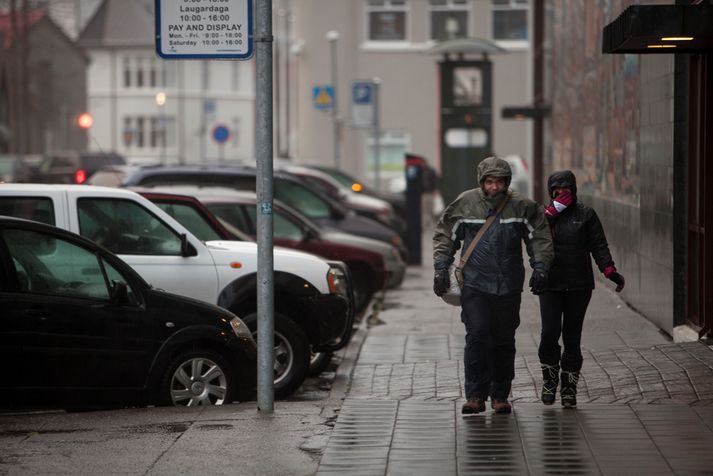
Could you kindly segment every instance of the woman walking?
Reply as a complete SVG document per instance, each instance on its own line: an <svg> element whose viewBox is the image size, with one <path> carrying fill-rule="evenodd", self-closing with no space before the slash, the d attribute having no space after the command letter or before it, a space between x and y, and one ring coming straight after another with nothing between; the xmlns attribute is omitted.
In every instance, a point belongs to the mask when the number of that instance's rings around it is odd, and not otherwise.
<svg viewBox="0 0 713 476"><path fill-rule="evenodd" d="M602 225L595 211L577 200L576 178L570 170L553 172L548 181L548 192L553 202L544 209L552 234L555 257L550 269L547 289L539 296L542 328L538 353L543 375L541 399L546 406L555 403L558 382L560 386L561 404L568 408L576 407L577 384L583 359L580 346L583 323L594 285L594 279L590 255L606 278L617 284L616 291L620 292L625 284L624 278L615 268ZM564 351L558 343L561 336Z"/></svg>

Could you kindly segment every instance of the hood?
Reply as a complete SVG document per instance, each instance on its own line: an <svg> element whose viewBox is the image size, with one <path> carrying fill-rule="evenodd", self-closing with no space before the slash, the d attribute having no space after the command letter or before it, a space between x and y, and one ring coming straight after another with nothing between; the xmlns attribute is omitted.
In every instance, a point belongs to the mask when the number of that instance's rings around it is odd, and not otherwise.
<svg viewBox="0 0 713 476"><path fill-rule="evenodd" d="M225 271L225 276L219 277L220 282L229 282L244 275L257 272L258 259L257 244L252 242L224 241L207 241L206 244L215 263L219 273ZM273 247L273 261L274 271L289 273L299 277L310 283L323 294L330 293L326 277L331 267L326 261L312 254L280 247ZM232 267L235 262L241 264L236 268Z"/></svg>
<svg viewBox="0 0 713 476"><path fill-rule="evenodd" d="M477 178L479 186L482 188L484 180L486 176L501 177L505 178L506 184L506 188L509 187L512 177L512 171L507 161L496 156L492 156L485 159L480 162L477 167Z"/></svg>
<svg viewBox="0 0 713 476"><path fill-rule="evenodd" d="M554 172L549 176L548 181L548 194L551 199L552 197L552 192L554 188L566 187L570 188L571 192L575 197L577 193L576 176L569 170L563 170Z"/></svg>

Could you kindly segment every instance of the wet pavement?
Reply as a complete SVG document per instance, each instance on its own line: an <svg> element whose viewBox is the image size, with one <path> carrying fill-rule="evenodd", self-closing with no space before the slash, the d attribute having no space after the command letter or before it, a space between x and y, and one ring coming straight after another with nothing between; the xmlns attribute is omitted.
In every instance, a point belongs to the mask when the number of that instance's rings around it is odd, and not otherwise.
<svg viewBox="0 0 713 476"><path fill-rule="evenodd" d="M458 308L450 307L432 294L432 270L429 262L409 268L403 287L389 292L378 318L364 320L347 348L336 354L327 372L306 382L289 400L276 402L274 413L259 413L254 402L203 408L139 408L81 413L48 412L32 413L0 413L0 474L198 474L300 475L319 474L410 475L531 474L678 475L712 474L713 456L713 350L701 342L675 344L655 326L632 310L604 283L598 283L585 322L583 337L584 363L576 410L564 410L558 403L548 408L539 403L540 373L537 352L539 321L537 298L525 291L517 335L516 377L512 389L513 414L496 416L489 407L485 413L463 417L459 410L464 400L462 363L464 336Z"/></svg>
<svg viewBox="0 0 713 476"><path fill-rule="evenodd" d="M427 253L422 267L410 267L403 287L388 294L380 317L383 323L369 329L352 371L346 397L319 464L317 474L425 474L663 474L711 474L713 460L713 349L701 342L674 344L666 334L626 305L606 283L598 282L585 321L582 341L584 360L576 410L564 410L558 403L548 407L539 403L541 376L537 354L539 339L539 315L537 298L528 292L523 293L521 324L517 333L516 375L511 396L514 412L510 415L494 414L490 407L482 414L463 416L459 412L464 399L462 366L464 335L459 309L445 304L432 294L432 273Z"/></svg>

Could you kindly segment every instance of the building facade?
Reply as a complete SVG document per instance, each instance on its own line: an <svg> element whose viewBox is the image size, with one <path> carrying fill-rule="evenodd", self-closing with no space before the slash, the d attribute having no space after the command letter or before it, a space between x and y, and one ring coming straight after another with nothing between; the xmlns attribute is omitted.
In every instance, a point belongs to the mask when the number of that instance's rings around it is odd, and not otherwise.
<svg viewBox="0 0 713 476"><path fill-rule="evenodd" d="M163 163L197 163L252 159L254 155L254 67L252 62L239 61L167 60L159 58L155 51L153 2L142 0L105 0L87 24L80 36L79 42L91 58L88 76L89 109L94 118L89 149L117 152L136 162ZM218 141L214 134L217 129L226 129L230 132L226 141Z"/></svg>
<svg viewBox="0 0 713 476"><path fill-rule="evenodd" d="M79 127L77 120L87 109L86 82L88 59L84 53L53 21L43 9L0 14L0 123L0 153L40 154L50 150L67 149L85 149L87 141L86 131Z"/></svg>
<svg viewBox="0 0 713 476"><path fill-rule="evenodd" d="M274 27L276 34L276 100L276 154L296 160L337 166L373 183L375 166L375 134L373 129L352 127L352 86L355 81L379 80L380 131L379 140L380 175L384 180L382 189L388 187L390 178L403 179L404 152L421 155L440 170L440 122L441 114L438 57L428 52L437 42L460 38L482 38L494 41L508 52L489 57L493 64L493 152L504 155L515 154L531 161L531 126L526 122L501 119L500 112L503 106L531 104L531 9L529 0L277 0ZM335 135L332 110L316 108L315 88L335 84L339 129ZM339 157L335 158L334 145L336 135L339 143ZM336 70L336 79L332 81L332 70Z"/></svg>
<svg viewBox="0 0 713 476"><path fill-rule="evenodd" d="M701 158L705 136L710 134L711 112L697 113L695 109L711 103L710 54L676 55L668 48L664 54L655 54L644 44L641 50L625 54L603 54L603 29L636 2L628 0L544 1L545 15L545 97L552 111L545 128L544 180L554 170L571 169L577 175L580 199L594 206L603 222L617 267L628 281L622 295L628 303L676 339L695 338L709 333L713 321L711 261L711 237L703 237L705 219L711 220L704 187L697 183L710 183L711 167L705 167ZM664 6L673 2L647 2ZM685 6L691 2L676 2Z"/></svg>

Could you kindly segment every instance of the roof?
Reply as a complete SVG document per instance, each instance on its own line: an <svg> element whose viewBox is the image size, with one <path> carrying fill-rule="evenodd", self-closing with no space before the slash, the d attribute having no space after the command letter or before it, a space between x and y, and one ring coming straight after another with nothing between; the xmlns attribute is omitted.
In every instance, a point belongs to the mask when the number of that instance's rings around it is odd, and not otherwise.
<svg viewBox="0 0 713 476"><path fill-rule="evenodd" d="M79 42L83 47L141 46L153 46L155 32L154 17L151 5L144 0L105 0L88 23L80 35Z"/></svg>

